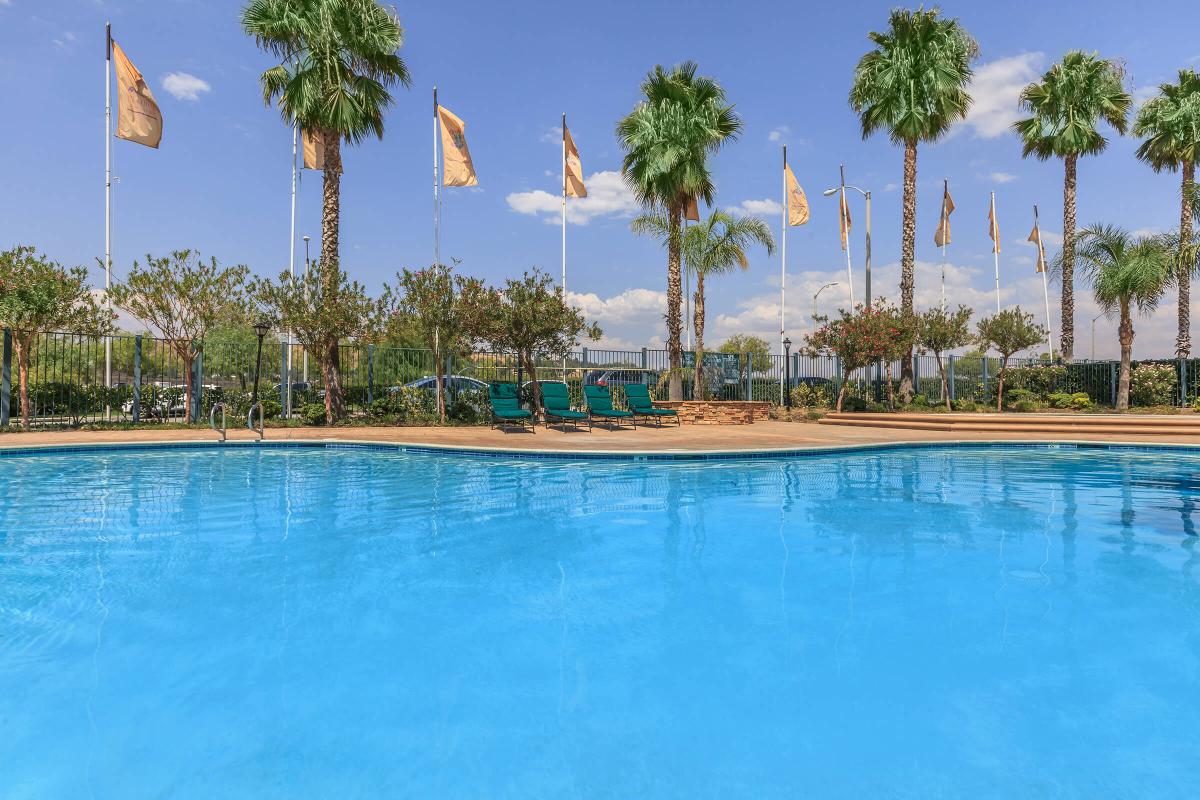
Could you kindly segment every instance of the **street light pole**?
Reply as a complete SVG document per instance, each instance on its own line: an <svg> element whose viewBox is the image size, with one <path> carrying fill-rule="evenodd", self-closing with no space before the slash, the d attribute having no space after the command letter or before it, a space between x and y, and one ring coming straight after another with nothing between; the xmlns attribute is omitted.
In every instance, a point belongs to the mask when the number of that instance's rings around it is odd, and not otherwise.
<svg viewBox="0 0 1200 800"><path fill-rule="evenodd" d="M258 403L258 394L263 340L269 331L269 325L264 321L259 321L253 326L257 337L257 350L251 406L252 407Z"/></svg>
<svg viewBox="0 0 1200 800"><path fill-rule="evenodd" d="M847 190L856 191L864 196L866 205L865 218L865 304L868 309L872 306L871 272L872 266L872 242L871 229L872 193L859 187L844 183L844 165L842 171L842 181L841 186L825 190L822 195L829 197L842 194ZM851 306L853 309L853 302L851 298Z"/></svg>
<svg viewBox="0 0 1200 800"><path fill-rule="evenodd" d="M305 297L307 298L308 287L310 268L311 263L309 251L310 236L304 234L303 239L305 246L305 270L304 274L305 282ZM306 347L302 356L302 380L305 385L306 392L308 388L308 355Z"/></svg>
<svg viewBox="0 0 1200 800"><path fill-rule="evenodd" d="M814 321L814 327L817 317L817 303L819 296L825 289L840 285L837 281L826 283L826 284L819 288L813 296L813 303L812 314Z"/></svg>
<svg viewBox="0 0 1200 800"><path fill-rule="evenodd" d="M790 349L792 343L790 338L784 338L783 343L785 359L785 365L784 363L786 389L784 397L784 404L786 408L790 410L792 404L791 399L791 392Z"/></svg>

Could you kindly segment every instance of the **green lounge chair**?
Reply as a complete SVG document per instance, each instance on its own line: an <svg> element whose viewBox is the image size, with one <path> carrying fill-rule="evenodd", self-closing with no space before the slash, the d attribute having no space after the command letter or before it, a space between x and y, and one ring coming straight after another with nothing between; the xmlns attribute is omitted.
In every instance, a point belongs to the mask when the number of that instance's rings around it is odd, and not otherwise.
<svg viewBox="0 0 1200 800"><path fill-rule="evenodd" d="M542 397L544 421L548 425L555 421L565 426L570 422L577 430L581 422L586 422L590 432L592 421L588 414L570 409L570 400L568 388L565 383L553 382L540 383Z"/></svg>
<svg viewBox="0 0 1200 800"><path fill-rule="evenodd" d="M636 420L631 412L613 408L611 395L607 386L585 385L584 390L585 399L589 413L593 419L607 421L610 427L619 426L623 420L628 420L631 424L636 430Z"/></svg>
<svg viewBox="0 0 1200 800"><path fill-rule="evenodd" d="M634 416L646 419L653 419L657 427L661 425L663 419L674 420L679 425L679 419L676 410L655 407L649 393L647 385L642 384L626 384L625 389L627 406Z"/></svg>
<svg viewBox="0 0 1200 800"><path fill-rule="evenodd" d="M492 428L502 427L506 425L517 425L523 428L527 425L533 430L533 421L531 411L520 408L517 387L514 383L507 383L491 382L488 391L491 408Z"/></svg>

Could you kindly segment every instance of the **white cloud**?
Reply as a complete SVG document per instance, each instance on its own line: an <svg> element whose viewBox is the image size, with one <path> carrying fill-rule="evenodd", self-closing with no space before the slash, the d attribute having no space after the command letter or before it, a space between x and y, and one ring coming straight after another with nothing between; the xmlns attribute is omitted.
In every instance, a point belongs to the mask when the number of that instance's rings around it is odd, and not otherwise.
<svg viewBox="0 0 1200 800"><path fill-rule="evenodd" d="M884 185L883 192L894 192L899 188L899 184L894 182L890 182Z"/></svg>
<svg viewBox="0 0 1200 800"><path fill-rule="evenodd" d="M589 195L584 198L570 198L567 202L567 218L570 223L584 225L594 218L606 216L632 216L641 207L617 171L601 171L588 176L584 181ZM562 205L561 194L538 190L510 193L506 198L507 205L516 212L532 216L540 216L547 224L559 224Z"/></svg>
<svg viewBox="0 0 1200 800"><path fill-rule="evenodd" d="M752 199L748 200L744 200L740 205L732 207L730 210L746 214L757 216L774 216L782 213L782 204L776 200L768 199Z"/></svg>
<svg viewBox="0 0 1200 800"><path fill-rule="evenodd" d="M631 288L609 298L602 298L594 293L582 294L568 291L567 298L569 303L579 308L589 319L597 321L603 328L604 324L659 321L666 310L666 292L642 288Z"/></svg>
<svg viewBox="0 0 1200 800"><path fill-rule="evenodd" d="M1138 110L1148 101L1158 95L1159 89L1157 85L1143 86L1134 88L1132 95L1134 113Z"/></svg>
<svg viewBox="0 0 1200 800"><path fill-rule="evenodd" d="M178 100L189 101L198 101L200 94L211 92L211 87L207 82L200 78L185 72L173 72L163 76L162 85L165 90Z"/></svg>
<svg viewBox="0 0 1200 800"><path fill-rule="evenodd" d="M790 128L784 124L783 126L779 126L771 130L768 135L768 141L772 143L786 143L788 135L790 134Z"/></svg>
<svg viewBox="0 0 1200 800"><path fill-rule="evenodd" d="M64 48L72 44L76 41L77 37L75 33L71 31L64 31L60 36L52 40L55 45L61 48ZM5 5L9 4L4 0L0 0L0 5Z"/></svg>
<svg viewBox="0 0 1200 800"><path fill-rule="evenodd" d="M976 70L968 90L974 101L963 124L972 129L977 138L996 138L1010 131L1012 124L1022 116L1018 104L1021 90L1040 75L1045 63L1045 53L1033 52L999 59L982 64Z"/></svg>
<svg viewBox="0 0 1200 800"><path fill-rule="evenodd" d="M993 182L1001 184L1006 184L1017 180L1017 175L1010 173L997 171L989 173L987 177Z"/></svg>

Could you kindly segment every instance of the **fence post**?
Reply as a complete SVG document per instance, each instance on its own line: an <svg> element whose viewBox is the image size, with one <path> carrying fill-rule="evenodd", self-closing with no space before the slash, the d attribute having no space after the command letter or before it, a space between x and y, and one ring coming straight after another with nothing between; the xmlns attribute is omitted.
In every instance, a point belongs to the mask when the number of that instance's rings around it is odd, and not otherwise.
<svg viewBox="0 0 1200 800"><path fill-rule="evenodd" d="M989 395L989 374L988 370L989 360L985 353L980 357L981 363L981 372L983 388L983 402L987 403Z"/></svg>
<svg viewBox="0 0 1200 800"><path fill-rule="evenodd" d="M375 349L375 344L368 344L367 351L368 362L367 379L367 404L368 408L373 404L374 365Z"/></svg>
<svg viewBox="0 0 1200 800"><path fill-rule="evenodd" d="M834 356L834 377L833 381L834 387L835 402L836 404L836 399L840 394L842 373L840 356Z"/></svg>
<svg viewBox="0 0 1200 800"><path fill-rule="evenodd" d="M1110 362L1110 403L1115 407L1117 396L1117 362Z"/></svg>
<svg viewBox="0 0 1200 800"><path fill-rule="evenodd" d="M919 373L920 355L913 355L913 386L914 396L922 394L920 387L920 375Z"/></svg>
<svg viewBox="0 0 1200 800"><path fill-rule="evenodd" d="M133 423L136 424L140 423L141 411L140 407L141 397L142 337L139 333L134 338L133 375L133 390L131 409Z"/></svg>
<svg viewBox="0 0 1200 800"><path fill-rule="evenodd" d="M948 356L948 382L949 394L951 402L956 401L955 374L955 356L952 354Z"/></svg>
<svg viewBox="0 0 1200 800"><path fill-rule="evenodd" d="M581 366L586 368L588 364L588 349L586 346L582 348L581 361ZM585 377L585 383L586 381L586 375Z"/></svg>
<svg viewBox="0 0 1200 800"><path fill-rule="evenodd" d="M6 426L10 424L11 406L11 370L12 350L11 331L4 328L3 335L2 368L0 366L0 426Z"/></svg>
<svg viewBox="0 0 1200 800"><path fill-rule="evenodd" d="M1180 399L1180 406L1187 406L1187 366L1185 358L1179 358L1179 365Z"/></svg>
<svg viewBox="0 0 1200 800"><path fill-rule="evenodd" d="M189 422L194 424L199 421L203 390L202 382L203 376L203 349L196 354L192 367L192 396L189 400Z"/></svg>
<svg viewBox="0 0 1200 800"><path fill-rule="evenodd" d="M743 353L742 357L746 366L746 381L745 388L747 401L753 401L753 385L752 381L753 363L751 353Z"/></svg>
<svg viewBox="0 0 1200 800"><path fill-rule="evenodd" d="M281 416L285 418L289 416L288 399L291 382L291 373L289 361L289 345L287 341L281 341L280 346L281 359L280 366L280 394Z"/></svg>

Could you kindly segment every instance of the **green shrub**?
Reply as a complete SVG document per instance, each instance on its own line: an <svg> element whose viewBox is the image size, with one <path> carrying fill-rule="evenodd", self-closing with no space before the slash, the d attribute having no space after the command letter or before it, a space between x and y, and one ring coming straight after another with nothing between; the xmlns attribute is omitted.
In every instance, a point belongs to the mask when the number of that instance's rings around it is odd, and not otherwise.
<svg viewBox="0 0 1200 800"><path fill-rule="evenodd" d="M833 399L831 386L827 384L816 385L800 384L791 389L791 402L793 407L812 408L826 408L832 405Z"/></svg>
<svg viewBox="0 0 1200 800"><path fill-rule="evenodd" d="M1035 412L1039 410L1039 406L1035 401L1026 399L1015 402L1009 406L1011 410L1024 413Z"/></svg>
<svg viewBox="0 0 1200 800"><path fill-rule="evenodd" d="M867 404L865 400L856 396L847 396L844 400L842 410L845 412L863 412L867 410Z"/></svg>
<svg viewBox="0 0 1200 800"><path fill-rule="evenodd" d="M1172 405L1178 395L1178 369L1172 364L1141 363L1133 367L1130 376L1130 403L1135 406L1159 406Z"/></svg>
<svg viewBox="0 0 1200 800"><path fill-rule="evenodd" d="M973 399L961 399L952 402L953 409L956 411L965 412L974 412L978 410L979 406Z"/></svg>
<svg viewBox="0 0 1200 800"><path fill-rule="evenodd" d="M325 406L321 404L312 403L303 405L299 408L298 413L305 425L314 426L324 425L326 420L326 413Z"/></svg>
<svg viewBox="0 0 1200 800"><path fill-rule="evenodd" d="M1070 393L1064 392L1051 393L1046 399L1051 408L1058 409L1086 410L1091 408L1093 404L1089 395L1085 392Z"/></svg>
<svg viewBox="0 0 1200 800"><path fill-rule="evenodd" d="M813 421L820 420L824 416L823 412L814 410L810 410L805 412L804 416L806 420Z"/></svg>

